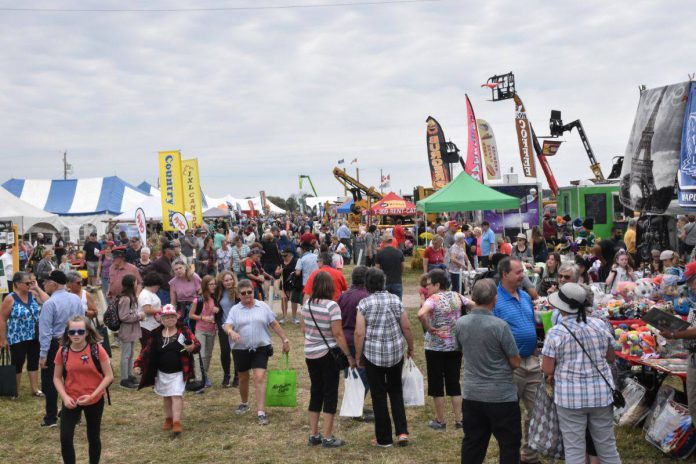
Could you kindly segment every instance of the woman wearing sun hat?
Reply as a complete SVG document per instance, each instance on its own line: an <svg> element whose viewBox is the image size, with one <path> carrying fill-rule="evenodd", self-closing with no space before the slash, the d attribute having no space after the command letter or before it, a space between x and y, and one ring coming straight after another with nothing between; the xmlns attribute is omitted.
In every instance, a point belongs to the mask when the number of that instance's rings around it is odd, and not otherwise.
<svg viewBox="0 0 696 464"><path fill-rule="evenodd" d="M554 394L565 451L565 459L568 464L584 464L586 451L585 434L588 427L600 461L604 464L621 463L616 446L613 425L613 380L608 363L614 362L613 337L600 318L586 318L587 294L583 287L575 283L566 283L556 292L551 294L548 301L561 312L561 321L549 330L544 345L542 371L554 383Z"/></svg>
<svg viewBox="0 0 696 464"><path fill-rule="evenodd" d="M511 257L516 258L523 262L527 267L531 267L534 263L534 259L532 249L528 244L527 236L523 233L519 233L516 237L516 243L512 248Z"/></svg>
<svg viewBox="0 0 696 464"><path fill-rule="evenodd" d="M163 431L172 431L176 436L182 432L183 397L186 383L193 374L193 361L192 354L200 351L200 343L185 324L177 324L178 318L176 308L171 304L166 304L159 313L162 325L153 330L147 343L134 363L133 371L136 376L142 374L139 389L154 385L154 392L163 397L165 413Z"/></svg>

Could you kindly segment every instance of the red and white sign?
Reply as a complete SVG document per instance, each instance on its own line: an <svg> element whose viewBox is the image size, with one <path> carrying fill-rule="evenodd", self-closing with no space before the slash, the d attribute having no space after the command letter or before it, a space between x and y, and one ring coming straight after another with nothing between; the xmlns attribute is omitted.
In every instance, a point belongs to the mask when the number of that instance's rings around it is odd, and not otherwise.
<svg viewBox="0 0 696 464"><path fill-rule="evenodd" d="M147 246L146 235L147 228L146 227L146 218L144 210L141 208L137 208L135 214L135 221L138 231L140 238L141 243L143 247Z"/></svg>
<svg viewBox="0 0 696 464"><path fill-rule="evenodd" d="M188 222L183 213L176 212L171 215L171 221L178 232L184 233L189 227Z"/></svg>

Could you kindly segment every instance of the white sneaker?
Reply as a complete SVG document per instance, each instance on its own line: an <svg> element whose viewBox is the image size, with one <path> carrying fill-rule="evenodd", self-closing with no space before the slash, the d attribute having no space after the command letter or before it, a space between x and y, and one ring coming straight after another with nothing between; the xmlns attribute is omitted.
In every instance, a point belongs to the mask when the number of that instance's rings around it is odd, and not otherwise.
<svg viewBox="0 0 696 464"><path fill-rule="evenodd" d="M293 322L296 326L297 325L300 323L299 319L295 318L294 320L293 318Z"/></svg>

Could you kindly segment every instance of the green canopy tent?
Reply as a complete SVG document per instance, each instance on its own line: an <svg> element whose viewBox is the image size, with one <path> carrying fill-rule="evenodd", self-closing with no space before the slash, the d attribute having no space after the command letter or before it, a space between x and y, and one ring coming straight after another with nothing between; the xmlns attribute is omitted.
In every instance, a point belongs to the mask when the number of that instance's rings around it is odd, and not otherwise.
<svg viewBox="0 0 696 464"><path fill-rule="evenodd" d="M425 199L417 202L417 210L426 213L458 212L484 210L507 210L520 208L520 200L515 197L501 193L475 180L465 172L461 172L457 177L444 187Z"/></svg>

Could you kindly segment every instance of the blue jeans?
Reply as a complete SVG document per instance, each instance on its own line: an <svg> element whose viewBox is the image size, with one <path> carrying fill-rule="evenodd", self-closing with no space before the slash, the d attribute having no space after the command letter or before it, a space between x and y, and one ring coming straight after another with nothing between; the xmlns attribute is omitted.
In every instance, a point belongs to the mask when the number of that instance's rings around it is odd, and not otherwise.
<svg viewBox="0 0 696 464"><path fill-rule="evenodd" d="M403 285L400 283L396 284L387 284L386 287L387 292L388 292L395 295L399 297L400 301L402 299L403 291Z"/></svg>
<svg viewBox="0 0 696 464"><path fill-rule="evenodd" d="M156 292L156 293L159 298L160 298L162 306L171 302L170 296L170 292L161 288Z"/></svg>
<svg viewBox="0 0 696 464"><path fill-rule="evenodd" d="M459 291L460 279L461 281L460 276L461 277L459 273L454 273L450 272L449 275L451 283L451 290L457 292L461 292Z"/></svg>
<svg viewBox="0 0 696 464"><path fill-rule="evenodd" d="M428 272L434 269L441 269L445 271L447 271L447 266L443 263L439 264L428 264Z"/></svg>

